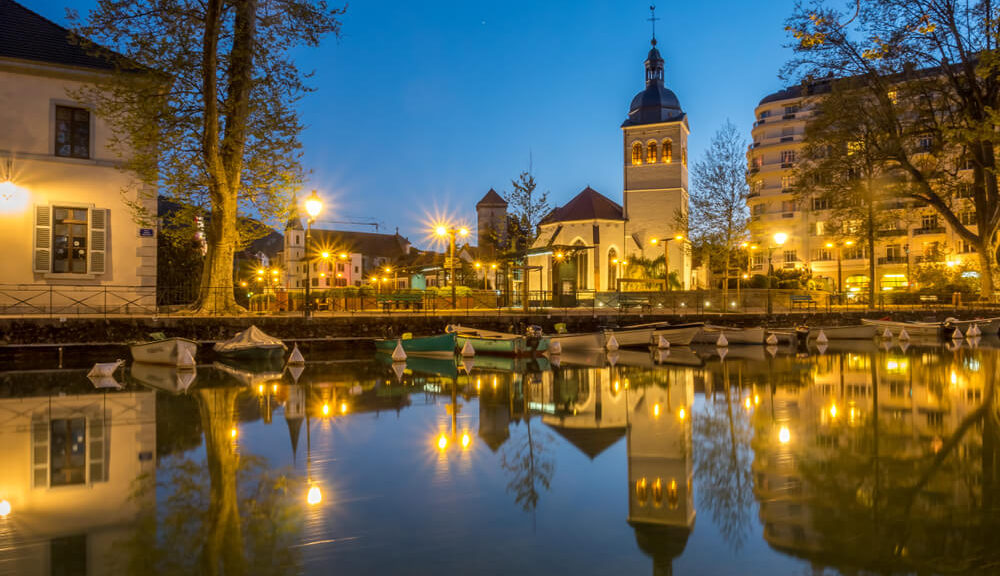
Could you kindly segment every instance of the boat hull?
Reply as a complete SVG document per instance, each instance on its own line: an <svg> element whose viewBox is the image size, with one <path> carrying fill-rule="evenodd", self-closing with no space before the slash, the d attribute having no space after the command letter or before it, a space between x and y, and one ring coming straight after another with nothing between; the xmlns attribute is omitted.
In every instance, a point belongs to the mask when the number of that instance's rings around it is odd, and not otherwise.
<svg viewBox="0 0 1000 576"><path fill-rule="evenodd" d="M176 366L181 365L181 359L190 355L190 359L194 359L197 353L198 346L197 342L183 338L168 338L163 340L134 344L129 347L134 361L149 364Z"/></svg>
<svg viewBox="0 0 1000 576"><path fill-rule="evenodd" d="M268 362L277 359L283 359L285 347L276 345L259 345L250 347L223 351L216 351L216 355L222 357L240 361L263 361Z"/></svg>
<svg viewBox="0 0 1000 576"><path fill-rule="evenodd" d="M481 354L511 356L531 356L540 354L548 348L549 338L544 336L538 338L534 348L528 337L512 334L490 331L469 329L465 330L456 330L456 347L461 351L467 343L471 344L476 354Z"/></svg>
<svg viewBox="0 0 1000 576"><path fill-rule="evenodd" d="M699 323L680 325L668 326L654 330L652 337L652 345L657 345L661 336L673 346L688 346L702 330L704 325Z"/></svg>
<svg viewBox="0 0 1000 576"><path fill-rule="evenodd" d="M456 345L456 334L452 333L431 336L417 337L406 339L384 339L376 340L376 348L378 352L392 353L399 342L407 355L444 358L454 356Z"/></svg>
<svg viewBox="0 0 1000 576"><path fill-rule="evenodd" d="M599 332L587 333L562 334L551 336L549 340L549 345L558 342L562 350L584 351L603 350L605 343L605 335Z"/></svg>
<svg viewBox="0 0 1000 576"><path fill-rule="evenodd" d="M605 336L605 342L609 341L613 335L620 347L648 347L652 338L655 329L649 326L648 328L626 328L618 330L607 330Z"/></svg>
<svg viewBox="0 0 1000 576"><path fill-rule="evenodd" d="M818 338L820 332L822 331L829 340L858 340L871 339L876 336L877 328L873 325L864 325L847 326L810 327L808 337L810 340Z"/></svg>
<svg viewBox="0 0 1000 576"><path fill-rule="evenodd" d="M954 321L948 322L948 326L960 328L964 334L974 324L980 329L983 335L994 335L1000 333L1000 318L987 318L981 319Z"/></svg>
<svg viewBox="0 0 1000 576"><path fill-rule="evenodd" d="M862 324L876 327L877 334L882 335L887 327L891 331L893 335L898 337L902 329L905 329L909 336L929 337L940 338L942 334L942 323L923 323L901 322L880 320L861 319Z"/></svg>
<svg viewBox="0 0 1000 576"><path fill-rule="evenodd" d="M181 370L176 367L162 364L153 364L135 361L130 367L129 373L132 379L142 385L152 389L165 391L175 395L186 393L196 378L196 370Z"/></svg>
<svg viewBox="0 0 1000 576"><path fill-rule="evenodd" d="M721 334L724 334L729 344L763 344L765 339L765 331L763 327L749 328L733 328L707 325L703 327L698 335L694 337L694 341L700 343L715 344Z"/></svg>

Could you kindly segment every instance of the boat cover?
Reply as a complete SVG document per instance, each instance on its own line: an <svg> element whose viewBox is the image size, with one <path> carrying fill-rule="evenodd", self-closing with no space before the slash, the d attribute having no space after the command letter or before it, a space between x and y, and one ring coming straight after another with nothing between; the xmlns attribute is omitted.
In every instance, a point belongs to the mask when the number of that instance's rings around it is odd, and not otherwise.
<svg viewBox="0 0 1000 576"><path fill-rule="evenodd" d="M270 336L252 324L249 328L236 334L233 338L223 342L216 343L213 349L217 352L233 352L260 347L266 347L270 348L277 347L285 348L284 343L280 339Z"/></svg>

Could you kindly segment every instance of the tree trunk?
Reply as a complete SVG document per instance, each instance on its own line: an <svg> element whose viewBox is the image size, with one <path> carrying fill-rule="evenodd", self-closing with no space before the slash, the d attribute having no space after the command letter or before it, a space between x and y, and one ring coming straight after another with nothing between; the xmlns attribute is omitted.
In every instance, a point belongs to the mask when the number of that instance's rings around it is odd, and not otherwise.
<svg viewBox="0 0 1000 576"><path fill-rule="evenodd" d="M200 389L196 396L199 406L206 447L206 461L210 478L209 524L206 528L206 534L201 555L202 568L205 574L246 574L244 544L238 507L237 480L239 465L239 457L235 449L233 432L236 424L236 399L240 392L239 388L228 387Z"/></svg>
<svg viewBox="0 0 1000 576"><path fill-rule="evenodd" d="M728 297L729 275L730 268L731 250L728 242L727 242L724 260L724 276L722 291L722 307L723 311L727 309ZM739 282L738 277L736 282Z"/></svg>
<svg viewBox="0 0 1000 576"><path fill-rule="evenodd" d="M236 224L236 194L227 190L211 193L214 208L207 231L208 249L205 260L198 300L195 306L195 312L205 314L226 314L237 313L243 309L235 302L233 275L233 264L238 235Z"/></svg>
<svg viewBox="0 0 1000 576"><path fill-rule="evenodd" d="M875 206L869 191L867 220L866 227L869 256L869 300L868 309L873 311L876 307L875 296L876 296L877 268L875 237L876 233L875 226Z"/></svg>
<svg viewBox="0 0 1000 576"><path fill-rule="evenodd" d="M982 235L980 237L981 241L977 247L980 263L980 282L981 298L992 302L996 298L995 291L995 270L997 270L997 247L987 238Z"/></svg>

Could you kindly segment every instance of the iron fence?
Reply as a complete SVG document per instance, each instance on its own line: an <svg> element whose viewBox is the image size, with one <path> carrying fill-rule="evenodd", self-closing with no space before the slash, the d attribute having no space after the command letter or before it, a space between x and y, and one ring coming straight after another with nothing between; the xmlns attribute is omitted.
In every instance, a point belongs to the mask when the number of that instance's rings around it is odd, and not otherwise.
<svg viewBox="0 0 1000 576"><path fill-rule="evenodd" d="M572 294L554 294L550 291L508 292L497 290L471 290L460 286L454 299L448 289L408 290L374 290L354 288L309 291L310 313L319 316L345 314L422 315L495 312L502 313L557 311L567 314L696 314L820 312L878 310L928 310L996 311L998 305L974 300L957 293L884 293L877 295L874 308L863 297L815 291L773 290L713 290L633 292L579 291ZM289 289L253 294L229 286L202 291L192 286L169 289L145 286L55 285L0 284L0 316L14 317L119 316L159 316L190 315L190 309L202 293L208 302L207 309L216 309L232 295L247 313L265 316L302 316L306 314L305 289Z"/></svg>

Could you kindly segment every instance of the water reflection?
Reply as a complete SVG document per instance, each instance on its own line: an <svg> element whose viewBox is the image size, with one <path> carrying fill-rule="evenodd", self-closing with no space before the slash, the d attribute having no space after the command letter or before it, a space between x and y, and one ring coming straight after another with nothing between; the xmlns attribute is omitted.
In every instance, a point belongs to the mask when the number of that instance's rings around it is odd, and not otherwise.
<svg viewBox="0 0 1000 576"><path fill-rule="evenodd" d="M0 572L22 574L260 574L322 573L335 561L349 572L398 572L428 565L450 571L542 573L554 549L566 571L669 574L678 565L709 571L689 549L712 549L712 570L739 572L747 550L766 569L939 573L988 571L997 565L997 419L995 381L999 354L993 349L915 345L905 348L835 343L822 352L749 348L602 353L530 361L481 357L466 363L447 360L334 359L302 366L218 364L199 366L196 374L140 365L130 366L121 390L93 385L82 370L32 370L0 373L0 500L10 506L0 508ZM339 459L362 453L345 470ZM496 543L512 551L497 556Z"/></svg>

